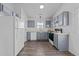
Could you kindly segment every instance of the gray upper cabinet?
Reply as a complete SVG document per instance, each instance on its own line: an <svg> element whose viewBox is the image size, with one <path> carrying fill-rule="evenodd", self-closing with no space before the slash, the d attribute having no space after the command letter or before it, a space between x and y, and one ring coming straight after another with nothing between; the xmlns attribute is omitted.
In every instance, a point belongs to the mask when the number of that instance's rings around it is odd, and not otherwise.
<svg viewBox="0 0 79 59"><path fill-rule="evenodd" d="M46 27L45 25L46 28L51 28L51 20L46 20L46 25L45 23Z"/></svg>
<svg viewBox="0 0 79 59"><path fill-rule="evenodd" d="M54 18L53 25L54 27L58 26L59 20L59 16L58 16Z"/></svg>
<svg viewBox="0 0 79 59"><path fill-rule="evenodd" d="M59 16L56 17L55 25L58 26L59 26Z"/></svg>
<svg viewBox="0 0 79 59"><path fill-rule="evenodd" d="M69 12L67 11L62 12L60 15L59 15L55 17L56 19L54 21L54 26L68 26L69 24Z"/></svg>
<svg viewBox="0 0 79 59"><path fill-rule="evenodd" d="M69 12L66 11L62 13L64 15L62 16L63 18L62 17L63 25L69 25Z"/></svg>
<svg viewBox="0 0 79 59"><path fill-rule="evenodd" d="M69 24L69 12L68 11L64 11L63 13L59 15L59 25L64 26L68 26Z"/></svg>
<svg viewBox="0 0 79 59"><path fill-rule="evenodd" d="M57 26L56 25L56 17L54 17L53 20L53 27Z"/></svg>
<svg viewBox="0 0 79 59"><path fill-rule="evenodd" d="M34 28L35 26L35 21L33 20L28 20L27 23L27 27L30 28Z"/></svg>
<svg viewBox="0 0 79 59"><path fill-rule="evenodd" d="M63 25L63 18L62 20L63 16L61 13L58 18L58 25L61 26Z"/></svg>

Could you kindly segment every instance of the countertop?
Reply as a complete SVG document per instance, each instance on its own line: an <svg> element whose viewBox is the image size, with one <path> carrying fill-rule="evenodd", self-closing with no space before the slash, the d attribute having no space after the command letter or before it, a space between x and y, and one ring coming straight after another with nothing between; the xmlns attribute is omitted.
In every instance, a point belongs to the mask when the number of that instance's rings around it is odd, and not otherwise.
<svg viewBox="0 0 79 59"><path fill-rule="evenodd" d="M60 35L67 35L69 33L62 33L54 32L50 32L48 33L52 33Z"/></svg>

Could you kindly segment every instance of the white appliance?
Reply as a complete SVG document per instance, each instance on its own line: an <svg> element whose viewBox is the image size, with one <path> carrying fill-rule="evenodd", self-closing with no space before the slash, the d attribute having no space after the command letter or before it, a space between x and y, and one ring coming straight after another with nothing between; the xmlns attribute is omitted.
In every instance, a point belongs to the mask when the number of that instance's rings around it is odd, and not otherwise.
<svg viewBox="0 0 79 59"><path fill-rule="evenodd" d="M24 46L24 32L25 34L24 29L25 28L18 28L18 23L20 19L16 17L12 16L0 16L0 56L13 56L17 55Z"/></svg>

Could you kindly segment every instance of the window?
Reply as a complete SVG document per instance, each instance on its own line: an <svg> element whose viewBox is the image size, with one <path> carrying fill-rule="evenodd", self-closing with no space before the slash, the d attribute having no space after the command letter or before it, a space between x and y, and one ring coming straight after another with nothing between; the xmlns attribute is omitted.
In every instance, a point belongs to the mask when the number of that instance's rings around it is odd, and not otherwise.
<svg viewBox="0 0 79 59"><path fill-rule="evenodd" d="M35 21L33 20L28 20L27 23L27 27L32 28L36 27L35 26Z"/></svg>
<svg viewBox="0 0 79 59"><path fill-rule="evenodd" d="M51 26L51 20L47 20L46 23L46 28L50 28Z"/></svg>

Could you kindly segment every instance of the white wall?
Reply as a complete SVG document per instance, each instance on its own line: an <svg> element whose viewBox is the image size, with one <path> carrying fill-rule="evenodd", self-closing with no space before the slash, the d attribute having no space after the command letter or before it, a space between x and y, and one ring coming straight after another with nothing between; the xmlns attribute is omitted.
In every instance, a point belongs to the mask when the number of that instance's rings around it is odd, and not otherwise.
<svg viewBox="0 0 79 59"><path fill-rule="evenodd" d="M65 3L67 4L63 4L59 10L58 10L54 16L57 16L58 15L64 11L69 11L69 26L63 26L62 29L63 27L63 32L70 34L69 35L69 51L75 55L79 55L79 26L78 21L79 23L79 17L78 19L79 15L78 16L79 11L78 8L79 10L79 4L75 3Z"/></svg>

